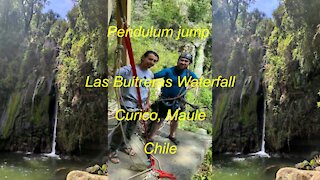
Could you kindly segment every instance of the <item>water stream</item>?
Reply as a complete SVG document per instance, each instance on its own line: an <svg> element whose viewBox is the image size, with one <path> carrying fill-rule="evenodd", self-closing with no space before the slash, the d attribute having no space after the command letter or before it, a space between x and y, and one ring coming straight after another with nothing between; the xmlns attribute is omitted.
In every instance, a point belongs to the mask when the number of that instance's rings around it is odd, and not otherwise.
<svg viewBox="0 0 320 180"><path fill-rule="evenodd" d="M265 131L266 111L267 102L265 100L264 104L263 119L263 124L262 135L262 139L260 151L259 151L255 153L250 154L250 155L257 156L265 158L270 158L270 155L269 154L265 152Z"/></svg>
<svg viewBox="0 0 320 180"><path fill-rule="evenodd" d="M31 111L33 112L34 105L35 99L36 94L38 93L38 89L41 79L42 78L38 78L33 92L32 99Z"/></svg>
<svg viewBox="0 0 320 180"><path fill-rule="evenodd" d="M56 97L56 103L54 109L54 129L53 133L52 148L50 153L49 154L45 154L45 155L50 157L59 158L59 155L56 154L56 135L57 125L58 117L57 119L58 113L58 100Z"/></svg>

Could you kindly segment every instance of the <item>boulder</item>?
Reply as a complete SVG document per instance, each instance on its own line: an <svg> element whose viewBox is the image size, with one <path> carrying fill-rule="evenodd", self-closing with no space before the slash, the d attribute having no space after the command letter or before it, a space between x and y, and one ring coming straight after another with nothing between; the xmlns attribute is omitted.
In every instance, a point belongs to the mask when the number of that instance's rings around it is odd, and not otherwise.
<svg viewBox="0 0 320 180"><path fill-rule="evenodd" d="M87 172L83 171L74 170L74 171L69 172L67 176L66 180L108 180L108 176L103 175L99 175L91 174Z"/></svg>
<svg viewBox="0 0 320 180"><path fill-rule="evenodd" d="M276 175L276 180L320 180L320 173L319 171L307 170L301 170L294 168L286 168L288 167L279 169Z"/></svg>

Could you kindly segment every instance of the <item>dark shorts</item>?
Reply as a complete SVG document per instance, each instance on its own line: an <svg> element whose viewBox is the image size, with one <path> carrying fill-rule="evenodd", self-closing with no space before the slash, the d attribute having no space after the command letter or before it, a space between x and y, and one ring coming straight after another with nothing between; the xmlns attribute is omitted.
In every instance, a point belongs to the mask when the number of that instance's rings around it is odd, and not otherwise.
<svg viewBox="0 0 320 180"><path fill-rule="evenodd" d="M184 111L185 109L183 104L181 104L178 100L177 102L171 101L164 102L160 101L157 101L153 104L152 104L151 108L153 112L157 112L158 113L158 117L163 119L166 118L169 109L173 112L180 108L179 113Z"/></svg>

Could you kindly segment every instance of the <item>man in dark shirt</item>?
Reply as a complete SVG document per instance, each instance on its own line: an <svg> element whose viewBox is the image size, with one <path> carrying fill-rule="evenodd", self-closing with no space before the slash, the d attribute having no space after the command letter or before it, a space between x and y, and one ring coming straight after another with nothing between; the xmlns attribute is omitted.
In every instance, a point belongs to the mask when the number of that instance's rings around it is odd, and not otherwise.
<svg viewBox="0 0 320 180"><path fill-rule="evenodd" d="M178 61L176 66L169 68L164 69L154 74L154 78L165 78L163 80L172 79L172 86L168 87L164 86L161 90L161 95L154 105L152 107L153 111L158 112L158 117L161 118L161 122L155 122L157 121L152 122L152 127L150 128L150 132L148 136L148 141L153 141L154 136L156 132L157 132L163 121L166 118L168 110L171 109L171 112L175 112L176 110L183 111L185 110L183 101L185 97L186 91L186 87L184 83L180 88L179 85L178 78L180 78L180 82L184 78L190 79L190 77L194 79L198 79L194 72L188 70L188 65L192 63L192 55L188 53L182 53L179 57ZM176 130L178 126L178 119L173 119L170 124L170 133L168 137L174 144L178 145L179 141L176 138Z"/></svg>

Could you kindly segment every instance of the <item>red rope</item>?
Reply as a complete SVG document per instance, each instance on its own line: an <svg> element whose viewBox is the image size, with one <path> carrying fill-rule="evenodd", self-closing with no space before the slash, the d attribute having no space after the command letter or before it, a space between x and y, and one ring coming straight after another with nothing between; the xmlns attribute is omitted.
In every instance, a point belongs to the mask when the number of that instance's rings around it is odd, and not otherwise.
<svg viewBox="0 0 320 180"><path fill-rule="evenodd" d="M125 36L124 40L126 48L127 48L130 62L131 67L133 72L133 76L137 78L137 73L136 69L135 64L132 47L131 45L130 36L128 35L129 36ZM168 178L172 180L176 180L176 179L173 174L160 170L154 168L155 164L155 162L152 156L153 155L148 156L148 157L150 160L151 167L153 171L159 173L159 178ZM143 110L142 101L140 90L140 87L136 86L138 98L138 104L141 110ZM125 19L124 14L122 9L122 5L120 0L117 1L119 7L120 15L124 22L125 22ZM127 28L127 24L125 23L124 23L124 29L126 32ZM144 121L143 122L144 128L146 134L146 125Z"/></svg>
<svg viewBox="0 0 320 180"><path fill-rule="evenodd" d="M133 76L134 78L138 78L138 77L135 64L132 47L131 45L130 36L128 35L129 36L125 36L124 39L125 45L128 51L129 58L131 67L132 68ZM160 170L154 168L155 164L155 162L152 156L153 155L148 156L148 157L150 160L151 167L153 171L158 173L159 174L159 178L168 178L172 180L176 180L176 179L173 174ZM141 110L143 110L142 101L140 90L140 87L138 86L136 87L137 91L138 99L138 104ZM143 121L143 125L146 133L146 125L145 121ZM124 29L126 32L127 28L127 26L125 23L124 25Z"/></svg>
<svg viewBox="0 0 320 180"><path fill-rule="evenodd" d="M133 73L133 78L138 78L137 72L136 70L135 63L134 59L133 52L131 44L130 37L128 36L127 35L124 39L126 47L127 47L129 58L130 59L130 63ZM140 91L140 87L138 86L136 86L138 97L138 104L140 109L143 110L142 104L142 100ZM124 28L125 32L127 30L127 26L125 23Z"/></svg>

